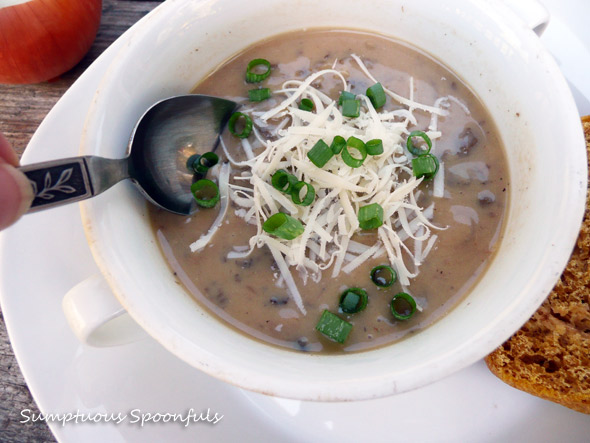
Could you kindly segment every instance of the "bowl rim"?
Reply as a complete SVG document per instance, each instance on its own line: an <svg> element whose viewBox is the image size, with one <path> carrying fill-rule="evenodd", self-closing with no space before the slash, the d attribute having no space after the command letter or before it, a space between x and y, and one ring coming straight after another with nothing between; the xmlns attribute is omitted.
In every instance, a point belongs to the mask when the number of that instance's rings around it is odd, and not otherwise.
<svg viewBox="0 0 590 443"><path fill-rule="evenodd" d="M427 359L423 365L412 368L412 374L400 373L385 375L379 379L364 381L356 386L343 386L342 381L314 380L298 380L290 384L277 375L256 373L256 365L249 365L244 373L244 368L229 368L227 362L199 349L160 323L154 324L144 317L146 311L126 296L126 290L113 275L112 266L107 261L104 249L97 235L101 228L94 223L97 202L89 201L81 204L82 220L91 250L96 262L123 306L139 324L169 350L190 364L208 373L238 386L264 393L293 398L319 400L343 400L375 398L416 388L440 379L480 359L506 339L527 320L542 302L561 272L545 278L542 290L529 297L529 302L511 313L510 319L504 316L480 331L479 335L471 337L455 350L455 360L450 364L447 355L440 355L433 359ZM88 115L81 147L82 153L88 154L88 131L92 131L97 118L97 107L104 106L105 93L123 65L128 55L154 28L163 23L175 7L191 5L190 0L174 0L161 5L150 19L134 30L132 42L120 51L104 76ZM561 248L554 248L551 269L563 269L575 242L585 207L586 175L585 161L583 170L575 164L586 154L579 117L576 122L579 127L579 136L572 136L573 143L584 147L573 160L571 167L580 175L576 190L570 198L574 202L575 210L566 222L567 240L560 242ZM544 55L543 62L549 73L558 83L556 87L561 88L569 97L570 107L567 112L577 114L571 94L557 66L538 41L531 40L529 35L530 44L537 44L535 50ZM506 20L514 22L518 20L507 7L501 12ZM326 356L311 356L311 360L325 364ZM354 364L349 357L337 356L338 361ZM294 352L283 350L271 353L283 356ZM471 0L470 4L482 6L480 0ZM572 119L569 128L575 130L576 125ZM489 336L492 330L498 331L494 337ZM379 352L367 351L378 356ZM268 354L259 349L262 355ZM437 372L433 376L433 367Z"/></svg>

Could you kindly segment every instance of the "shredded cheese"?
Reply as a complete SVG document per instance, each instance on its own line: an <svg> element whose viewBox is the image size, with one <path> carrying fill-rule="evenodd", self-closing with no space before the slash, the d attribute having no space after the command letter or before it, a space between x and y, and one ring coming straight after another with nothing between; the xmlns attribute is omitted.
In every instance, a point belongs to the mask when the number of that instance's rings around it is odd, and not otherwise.
<svg viewBox="0 0 590 443"><path fill-rule="evenodd" d="M340 272L349 273L373 257L386 256L396 271L404 289L418 273L421 264L434 247L437 237L431 234L432 229L442 229L431 223L435 204L423 210L417 203L418 186L423 181L412 176L411 161L404 149L408 128L418 123L413 111L418 110L432 114L428 132L433 141L443 136L438 129L438 118L449 114L450 102L457 102L467 114L469 110L453 96L441 97L432 105L415 102L413 95L413 78L408 99L384 87L385 93L407 108L379 113L364 94L356 94L362 105L359 118L344 118L335 101L311 85L322 76L335 77L342 82L342 90L351 90L344 74L333 68L314 73L303 81L287 80L275 94L284 94L287 98L268 111L247 110L254 122L255 146L242 140L247 160L238 162L233 159L222 140L222 147L230 163L243 171L233 179L241 184L220 185L220 191L226 204L219 216L227 210L227 197L231 198L238 208L234 214L257 226L257 233L250 240L248 246L242 246L229 253L230 258L245 257L257 247L268 247L278 267L277 280L284 284L302 314L307 312L292 274L294 268L305 282L309 278L318 282L322 271L331 267L331 277L338 277ZM334 156L321 168L317 168L306 155L320 138L329 145L336 135L346 138L353 136L365 141L377 138L382 140L384 153L368 157L361 166L354 169L344 163L339 154ZM286 196L270 186L270 177L279 169L284 169L313 186L316 192L315 201L308 207L297 206ZM376 202L384 209L384 224L377 229L377 241L370 246L352 239L360 231L357 213L360 207ZM273 238L263 232L261 227L268 216L283 210L301 221L304 227L303 234L292 240ZM444 166L441 161L439 172L433 181L433 196L444 197ZM216 220L209 232L191 245L191 250L203 249L221 222ZM301 98L309 98L315 103L315 112L299 110L297 104ZM351 55L362 71L372 82L377 82L359 57ZM265 140L255 126L273 131L273 140ZM413 253L404 241L413 241Z"/></svg>
<svg viewBox="0 0 590 443"><path fill-rule="evenodd" d="M212 225L206 234L204 234L196 241L190 245L191 252L199 251L205 247L213 237L221 225L226 214L228 206L229 194L229 180L231 169L229 163L225 163L220 167L218 182L219 182L220 204L220 209L218 214Z"/></svg>

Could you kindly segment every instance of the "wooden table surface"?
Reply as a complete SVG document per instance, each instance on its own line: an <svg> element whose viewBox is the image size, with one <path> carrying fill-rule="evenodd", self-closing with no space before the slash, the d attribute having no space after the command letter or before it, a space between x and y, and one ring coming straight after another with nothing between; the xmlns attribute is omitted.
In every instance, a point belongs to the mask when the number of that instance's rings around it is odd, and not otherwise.
<svg viewBox="0 0 590 443"><path fill-rule="evenodd" d="M55 81L34 85L0 85L0 130L6 137L20 156L43 119L69 87L104 50L126 30L138 20L161 3L161 0L103 0L103 10L101 22L97 37L90 51L78 65ZM0 311L0 443L20 442L55 442L54 437L44 422L21 424L20 410L29 409L38 415L39 411L29 391L16 361L7 335L3 317Z"/></svg>

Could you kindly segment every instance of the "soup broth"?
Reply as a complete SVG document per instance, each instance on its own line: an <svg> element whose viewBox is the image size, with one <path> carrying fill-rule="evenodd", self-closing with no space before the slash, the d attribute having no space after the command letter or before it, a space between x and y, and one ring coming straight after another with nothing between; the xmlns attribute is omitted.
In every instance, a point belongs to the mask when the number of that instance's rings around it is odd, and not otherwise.
<svg viewBox="0 0 590 443"><path fill-rule="evenodd" d="M423 181L415 190L417 204L435 228L429 228L430 236L423 243L408 237L400 247L408 272L417 274L406 285L397 281L387 289L376 286L370 279L370 272L376 265L391 264L387 251L372 255L353 271L332 276L336 260L328 267L312 275L290 266L290 273L300 293L305 312L298 306L268 246L256 247L246 257L230 258L249 248L250 239L258 233L257 225L244 220L244 209L232 198L222 224L205 248L193 253L188 246L208 231L219 213L219 207L201 210L189 217L178 216L151 207L150 217L163 252L178 278L195 299L233 327L259 340L294 350L329 353L366 350L394 342L431 324L442 316L467 295L490 261L500 238L508 197L508 172L501 142L488 112L466 85L440 63L429 56L404 44L379 36L359 32L315 30L287 33L250 47L222 65L196 86L193 92L229 98L243 103L241 111L261 113L278 105L288 96L278 91L285 88L297 89L298 83L283 85L288 80L303 81L314 73L327 69L339 70L348 82L352 93L363 94L373 83L352 55L358 56L372 76L388 89L415 102L433 106L442 97L443 116L404 105L389 96L379 113L409 109L415 121L407 122L403 146L408 132L416 130L426 131L435 122L433 154L439 159L444 180L444 195L435 198L436 179ZM242 140L225 131L223 141L232 161L230 181L234 195L238 186L247 187L247 171L235 164L249 159ZM324 310L328 310L353 325L345 343L336 343L315 329ZM364 289L368 295L367 307L360 313L346 314L339 307L339 299L344 290L352 287ZM412 294L419 308L409 320L396 320L389 309L393 295L403 291ZM244 74L249 61L260 58L271 61L271 75L259 84L245 83ZM322 75L311 84L336 102L343 88L337 75ZM377 229L358 230L352 238L354 244L379 245L382 240ZM280 119L271 119L268 126L259 125L254 117L254 125L261 139L275 140ZM273 94L270 99L257 103L248 102L248 90L261 87L269 88ZM261 152L261 145L253 134L247 137L254 156ZM410 114L401 112L395 120L404 123ZM221 163L228 161L222 148L217 148ZM419 267L414 264L415 258L424 256ZM307 258L320 263L316 255L310 253ZM350 255L358 257L362 252L350 250ZM410 180L412 174L402 175L403 180ZM418 238L426 228L415 233ZM337 250L333 244L327 252Z"/></svg>

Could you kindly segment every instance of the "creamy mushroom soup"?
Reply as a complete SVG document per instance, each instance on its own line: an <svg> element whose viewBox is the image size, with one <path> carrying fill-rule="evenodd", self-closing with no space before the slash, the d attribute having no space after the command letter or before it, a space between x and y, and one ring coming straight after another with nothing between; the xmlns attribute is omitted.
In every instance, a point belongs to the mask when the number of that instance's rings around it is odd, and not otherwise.
<svg viewBox="0 0 590 443"><path fill-rule="evenodd" d="M501 141L488 112L469 87L435 59L405 44L376 35L349 31L310 30L285 34L256 44L227 61L196 86L193 92L229 98L241 102L240 112L252 120L253 131L244 139L225 131L218 149L219 163L205 175L219 186L221 200L212 208L201 208L189 218L150 208L150 215L160 246L174 273L195 299L232 327L264 342L294 350L327 353L365 350L389 344L432 324L466 296L487 267L500 240L508 196L508 171ZM397 279L389 288L376 285L371 278L371 270L380 265L392 266ZM415 159L427 153L426 138L433 145L429 153L438 159L438 171L431 177L432 159L426 161L426 176L417 178ZM232 122L233 133L244 135L246 123L243 116ZM250 61L259 59L270 61L270 76L261 79L269 68L262 61L250 64L251 83L244 79ZM265 91L271 97L260 101L249 100L249 90ZM388 283L392 276L386 268L373 277L377 283ZM280 169L286 174L281 186L273 187L273 178ZM345 139L345 147L338 153L336 134ZM346 313L362 307L362 292L367 294L366 307L357 313ZM414 131L421 131L409 140L415 154L408 152L407 138ZM297 191L289 190L290 179L301 183ZM352 293L341 307L339 299L353 287ZM265 223L277 213L283 214L273 223ZM395 298L400 293L406 293L411 299ZM365 146L357 147L352 137Z"/></svg>

